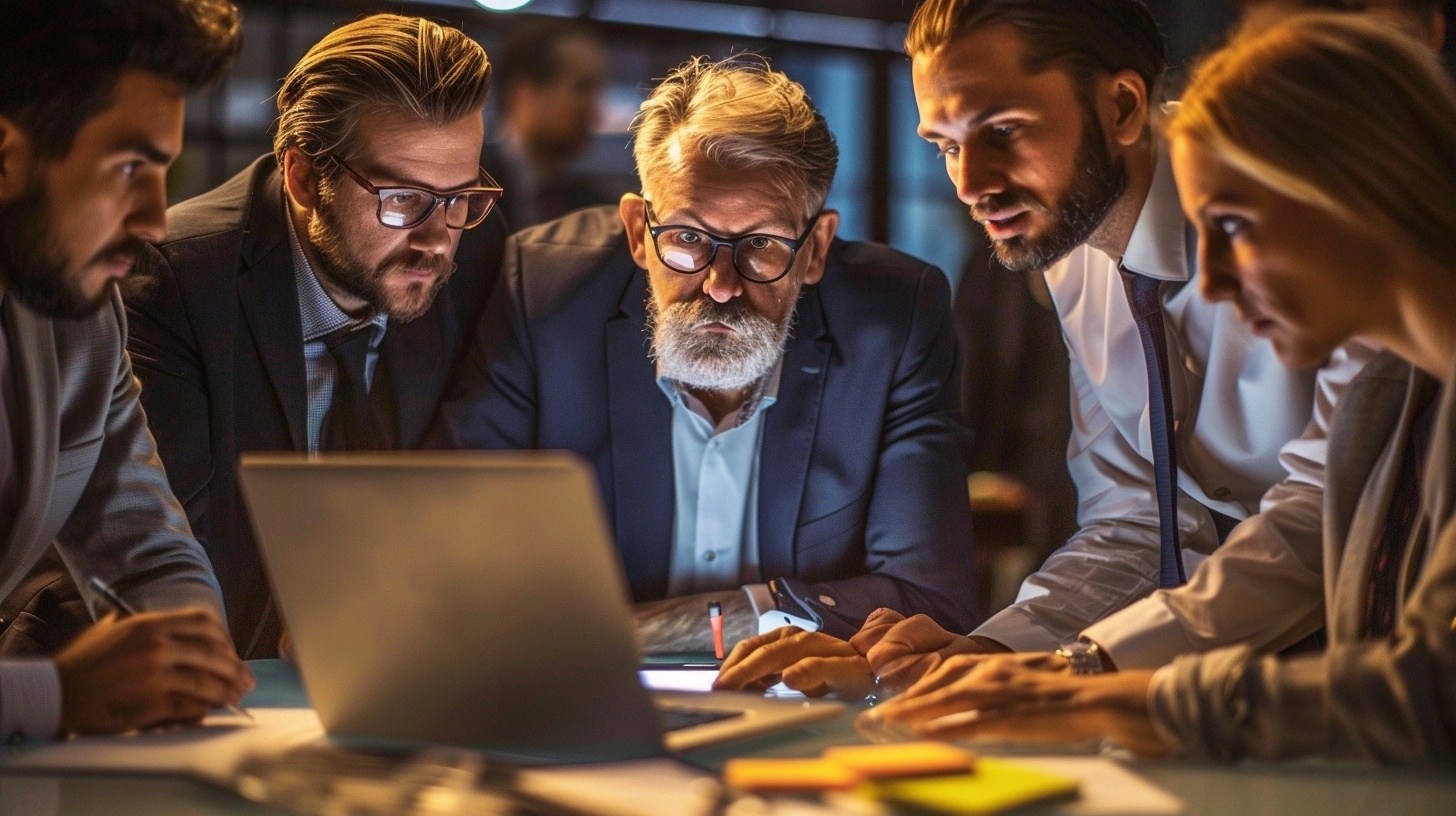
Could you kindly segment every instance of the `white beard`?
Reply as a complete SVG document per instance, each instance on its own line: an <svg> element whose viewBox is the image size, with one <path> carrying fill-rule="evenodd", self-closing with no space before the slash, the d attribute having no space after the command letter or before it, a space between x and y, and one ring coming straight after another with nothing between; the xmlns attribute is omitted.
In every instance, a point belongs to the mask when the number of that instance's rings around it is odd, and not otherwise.
<svg viewBox="0 0 1456 816"><path fill-rule="evenodd" d="M706 297L673 304L660 311L654 298L649 295L648 310L653 355L657 358L662 375L688 388L713 391L729 391L748 387L769 373L782 354L790 333L794 312L788 313L782 325L777 325L743 304L719 304ZM699 327L715 321L733 329L732 334L699 331Z"/></svg>

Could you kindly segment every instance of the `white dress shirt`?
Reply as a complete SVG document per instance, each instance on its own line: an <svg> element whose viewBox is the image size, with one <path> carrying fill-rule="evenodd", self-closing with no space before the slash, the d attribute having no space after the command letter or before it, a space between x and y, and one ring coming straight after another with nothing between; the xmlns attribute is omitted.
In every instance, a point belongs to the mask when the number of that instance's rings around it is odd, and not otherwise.
<svg viewBox="0 0 1456 816"><path fill-rule="evenodd" d="M1280 516L1240 525L1230 536L1253 554L1243 569L1291 571L1299 577L1286 598L1239 598L1248 605L1231 619L1209 606L1198 613L1192 629L1220 638L1209 629L1231 623L1249 638L1293 642L1319 626L1321 507L1328 418L1338 397L1371 354L1364 348L1344 348L1318 371L1290 371L1278 361L1270 344L1252 334L1228 303L1212 304L1198 294L1196 233L1183 217L1166 152L1157 159L1154 180L1121 261L1128 270L1162 280L1178 468L1178 527L1185 569L1210 595L1222 596L1237 575L1195 575L1195 567L1220 544L1213 512L1239 521L1278 503ZM1067 463L1077 489L1079 530L1023 584L1016 602L974 631L1018 651L1050 650L1157 588L1160 551L1149 422L1147 377L1141 345L1117 259L1084 244L1045 273L1070 355L1072 432ZM1121 668L1165 661L1197 640L1160 592L1106 626L1086 630Z"/></svg>

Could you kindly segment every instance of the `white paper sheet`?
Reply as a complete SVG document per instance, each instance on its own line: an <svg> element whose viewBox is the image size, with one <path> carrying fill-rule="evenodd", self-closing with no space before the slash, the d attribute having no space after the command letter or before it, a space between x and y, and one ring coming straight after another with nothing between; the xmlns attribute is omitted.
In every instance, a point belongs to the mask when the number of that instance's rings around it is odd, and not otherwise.
<svg viewBox="0 0 1456 816"><path fill-rule="evenodd" d="M305 708L255 708L250 711L255 720L232 714L213 715L198 726L112 737L82 737L69 740L16 747L0 753L0 768L32 771L185 774L216 782L226 782L244 756L269 751L281 751L322 738L324 733L315 711Z"/></svg>

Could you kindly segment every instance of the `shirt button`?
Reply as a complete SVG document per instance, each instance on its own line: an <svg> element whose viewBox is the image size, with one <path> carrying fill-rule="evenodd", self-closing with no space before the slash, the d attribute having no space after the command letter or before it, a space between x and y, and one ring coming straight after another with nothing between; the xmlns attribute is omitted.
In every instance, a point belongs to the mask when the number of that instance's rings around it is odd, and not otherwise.
<svg viewBox="0 0 1456 816"><path fill-rule="evenodd" d="M1232 495L1232 490L1226 487L1219 487L1212 492L1212 496L1217 499L1225 499Z"/></svg>
<svg viewBox="0 0 1456 816"><path fill-rule="evenodd" d="M716 559L716 552L710 550L703 553L702 557L704 561L711 562Z"/></svg>
<svg viewBox="0 0 1456 816"><path fill-rule="evenodd" d="M834 607L838 604L831 596L825 595L820 595L818 598L819 602L825 606L830 607Z"/></svg>

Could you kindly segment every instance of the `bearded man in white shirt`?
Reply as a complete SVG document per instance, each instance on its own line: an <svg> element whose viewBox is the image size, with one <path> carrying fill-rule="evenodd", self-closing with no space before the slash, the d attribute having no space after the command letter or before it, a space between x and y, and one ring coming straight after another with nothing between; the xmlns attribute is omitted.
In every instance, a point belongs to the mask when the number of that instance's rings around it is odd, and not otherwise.
<svg viewBox="0 0 1456 816"><path fill-rule="evenodd" d="M1077 671L1161 666L1177 655L1239 641L1277 652L1316 634L1321 627L1321 515L1327 424L1333 405L1371 352L1360 347L1343 347L1317 371L1291 372L1280 365L1270 345L1241 323L1234 307L1201 299L1196 232L1183 216L1165 150L1157 138L1164 47L1155 22L1139 0L927 0L917 11L907 36L922 136L939 149L958 196L985 227L1001 262L1013 270L1044 269L1070 355L1072 426L1067 462L1078 492L1078 531L1024 583L1016 601L966 636L946 632L927 619L879 609L848 644L820 634L783 630L741 643L720 673L720 688L759 687L779 679L809 693L861 695L876 687L902 688L951 655L1018 652L1017 661ZM1217 548L1220 557L1195 570Z"/></svg>

